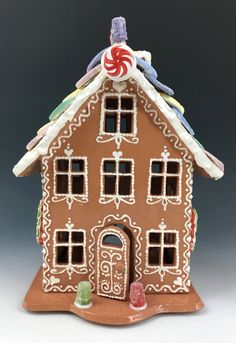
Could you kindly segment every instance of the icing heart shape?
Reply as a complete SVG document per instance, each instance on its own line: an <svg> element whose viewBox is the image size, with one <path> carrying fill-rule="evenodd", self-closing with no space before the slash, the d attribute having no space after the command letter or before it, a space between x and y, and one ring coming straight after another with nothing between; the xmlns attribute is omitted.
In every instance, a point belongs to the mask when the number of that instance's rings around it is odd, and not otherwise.
<svg viewBox="0 0 236 343"><path fill-rule="evenodd" d="M53 276L51 276L50 279L50 284L53 285L59 283L60 283L60 279Z"/></svg>
<svg viewBox="0 0 236 343"><path fill-rule="evenodd" d="M183 285L183 281L181 277L179 275L176 280L175 279L173 283L176 285L181 286Z"/></svg>
<svg viewBox="0 0 236 343"><path fill-rule="evenodd" d="M119 159L121 157L123 153L120 151L115 151L111 154L115 157L113 158Z"/></svg>
<svg viewBox="0 0 236 343"><path fill-rule="evenodd" d="M118 92L122 92L125 88L126 90L127 84L126 82L125 82L113 82L113 88Z"/></svg>
<svg viewBox="0 0 236 343"><path fill-rule="evenodd" d="M73 149L65 149L64 152L68 157L72 155L73 151Z"/></svg>

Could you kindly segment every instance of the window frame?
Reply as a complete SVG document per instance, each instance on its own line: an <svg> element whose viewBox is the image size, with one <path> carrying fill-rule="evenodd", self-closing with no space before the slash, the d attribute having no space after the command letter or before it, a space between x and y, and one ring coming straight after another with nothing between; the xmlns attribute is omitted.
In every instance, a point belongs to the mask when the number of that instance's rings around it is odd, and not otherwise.
<svg viewBox="0 0 236 343"><path fill-rule="evenodd" d="M136 94L132 94L121 92L106 92L102 95L101 104L100 121L99 134L95 140L99 143L106 143L114 140L118 150L123 140L129 143L133 144L137 144L139 140L137 136L138 131L137 126L137 98ZM121 118L122 113L132 113L132 127L131 125L132 131L129 133L124 133L120 132L120 128ZM116 126L117 124L116 132L105 132L105 126L106 112L109 113L117 113ZM106 109L105 106L106 102L106 98L110 98L108 97L118 98L118 109ZM121 109L121 98L126 98L133 98L133 109Z"/></svg>
<svg viewBox="0 0 236 343"><path fill-rule="evenodd" d="M146 203L151 205L159 203L162 203L165 211L169 203L175 205L179 205L182 201L182 183L183 163L181 158L172 158L166 157L167 153L166 152L163 158L151 158L149 164L149 174L148 179L147 196ZM179 192L175 195L166 195L166 183L167 177L177 177L178 181L177 190ZM159 195L151 194L152 177L156 177L162 177L162 193ZM179 165L179 169L178 173L167 173L167 166L168 162L177 162ZM163 171L159 173L152 173L152 162L163 162Z"/></svg>
<svg viewBox="0 0 236 343"><path fill-rule="evenodd" d="M59 228L61 229L56 229L54 232L53 245L53 266L56 267L64 267L68 268L69 267L78 268L85 267L86 265L86 232L84 229L80 229L70 228L71 229L65 228ZM62 246L68 247L68 263L58 263L57 260L57 247L59 247ZM83 258L82 263L72 263L72 257L73 247L77 247L75 246L82 246L83 248ZM74 233L75 232L82 232L83 234L83 242L78 242L76 243L72 241L72 233ZM68 234L68 242L58 242L57 239L57 233L60 232L67 232Z"/></svg>
<svg viewBox="0 0 236 343"><path fill-rule="evenodd" d="M151 229L146 232L146 266L150 269L159 269L163 270L176 269L179 267L179 234L178 230L164 229L166 230L156 229ZM176 253L175 254L175 264L171 265L167 265L163 263L164 259L164 249L166 248L175 248ZM158 248L159 246L160 250L160 264L149 264L149 248L151 247ZM175 243L173 244L169 244L164 242L164 235L170 233L175 234ZM160 234L160 243L151 243L149 237L150 233L156 233Z"/></svg>
<svg viewBox="0 0 236 343"><path fill-rule="evenodd" d="M86 156L59 156L54 159L54 194L59 197L62 196L69 196L81 198L87 198L88 196L88 161ZM68 179L68 192L66 193L58 193L57 190L57 175L67 175ZM72 177L74 176L78 176L81 175L84 177L83 188L83 193L73 193L72 190ZM73 171L72 168L72 161L74 160L83 160L84 166L84 170L82 171ZM67 160L68 162L68 171L58 171L57 166L57 161L60 160Z"/></svg>
<svg viewBox="0 0 236 343"><path fill-rule="evenodd" d="M100 170L101 176L100 174L101 180L101 186L100 195L101 197L110 198L127 198L134 197L134 159L122 158L118 160L119 159L113 158L103 158L101 164ZM120 195L119 192L119 184L120 186L119 177L122 176L129 176L131 177L130 188L131 192L127 195ZM106 174L108 176L116 176L115 193L113 194L107 194L104 192L105 188L105 178ZM119 170L119 164L123 162L130 162L131 164L131 168L129 173L121 173ZM114 162L115 164L115 172L105 172L104 169L105 162Z"/></svg>

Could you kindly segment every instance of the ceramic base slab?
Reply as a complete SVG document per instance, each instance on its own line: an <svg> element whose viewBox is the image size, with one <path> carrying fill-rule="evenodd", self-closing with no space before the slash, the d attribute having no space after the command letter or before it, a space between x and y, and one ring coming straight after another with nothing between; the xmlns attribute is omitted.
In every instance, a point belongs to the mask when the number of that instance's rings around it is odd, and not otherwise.
<svg viewBox="0 0 236 343"><path fill-rule="evenodd" d="M62 311L71 312L87 320L101 324L116 325L128 325L142 321L157 314L166 313L179 313L194 312L203 308L204 306L200 298L192 286L191 291L185 294L151 294L146 295L147 306L145 309L138 311L131 309L129 305L129 301L120 301L98 296L96 294L92 294L92 307L85 309L78 308L74 304L76 293L45 293L42 289L42 268L40 268L35 278L26 295L22 306L29 311L37 312Z"/></svg>

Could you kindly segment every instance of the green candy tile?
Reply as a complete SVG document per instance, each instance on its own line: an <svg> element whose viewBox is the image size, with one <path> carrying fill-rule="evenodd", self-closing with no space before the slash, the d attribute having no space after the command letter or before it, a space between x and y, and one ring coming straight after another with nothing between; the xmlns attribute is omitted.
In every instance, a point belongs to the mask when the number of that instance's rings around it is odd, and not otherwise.
<svg viewBox="0 0 236 343"><path fill-rule="evenodd" d="M57 106L52 112L49 117L49 120L52 121L58 119L61 115L72 103L76 97L75 95L74 97L72 97L64 101Z"/></svg>

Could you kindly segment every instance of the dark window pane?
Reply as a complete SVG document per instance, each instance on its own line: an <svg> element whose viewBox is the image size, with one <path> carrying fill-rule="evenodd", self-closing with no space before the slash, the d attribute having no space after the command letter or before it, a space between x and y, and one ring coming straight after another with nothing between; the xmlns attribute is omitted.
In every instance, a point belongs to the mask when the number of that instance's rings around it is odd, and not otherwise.
<svg viewBox="0 0 236 343"><path fill-rule="evenodd" d="M75 243L83 243L84 239L84 233L80 231L78 232L72 232L72 242Z"/></svg>
<svg viewBox="0 0 236 343"><path fill-rule="evenodd" d="M123 113L121 114L120 125L120 132L123 133L131 133L132 131L132 113Z"/></svg>
<svg viewBox="0 0 236 343"><path fill-rule="evenodd" d="M72 160L72 164L71 167L73 172L83 172L84 170L84 160L79 159L77 160Z"/></svg>
<svg viewBox="0 0 236 343"><path fill-rule="evenodd" d="M68 247L66 246L58 246L57 249L57 263L60 264L67 264L68 262Z"/></svg>
<svg viewBox="0 0 236 343"><path fill-rule="evenodd" d="M130 195L131 191L131 176L120 176L119 179L119 195Z"/></svg>
<svg viewBox="0 0 236 343"><path fill-rule="evenodd" d="M123 161L125 162L120 162L119 165L119 173L130 173L131 171L131 162L127 161Z"/></svg>
<svg viewBox="0 0 236 343"><path fill-rule="evenodd" d="M171 265L175 263L175 261L176 249L174 248L164 248L163 264L166 265Z"/></svg>
<svg viewBox="0 0 236 343"><path fill-rule="evenodd" d="M116 177L117 176L110 176L106 175L104 179L105 179L105 185L104 194L115 194Z"/></svg>
<svg viewBox="0 0 236 343"><path fill-rule="evenodd" d="M63 172L67 172L68 170L68 160L64 159L61 159L57 160L57 170Z"/></svg>
<svg viewBox="0 0 236 343"><path fill-rule="evenodd" d="M161 195L162 193L162 185L163 177L161 176L152 176L151 181L151 195Z"/></svg>
<svg viewBox="0 0 236 343"><path fill-rule="evenodd" d="M176 240L176 234L174 233L165 233L164 236L164 243L167 244L175 244Z"/></svg>
<svg viewBox="0 0 236 343"><path fill-rule="evenodd" d="M118 236L110 234L106 235L105 235L102 242L103 245L115 245L121 247L122 247L122 242Z"/></svg>
<svg viewBox="0 0 236 343"><path fill-rule="evenodd" d="M167 173L175 174L179 172L179 163L177 162L167 162Z"/></svg>
<svg viewBox="0 0 236 343"><path fill-rule="evenodd" d="M56 187L58 195L59 194L64 194L68 193L68 175L59 175L59 173L56 177L57 183L57 187Z"/></svg>
<svg viewBox="0 0 236 343"><path fill-rule="evenodd" d="M110 110L113 109L118 109L118 98L112 97L107 97L105 101L105 108Z"/></svg>
<svg viewBox="0 0 236 343"><path fill-rule="evenodd" d="M84 175L73 175L72 178L72 193L75 194L83 194L84 192Z"/></svg>
<svg viewBox="0 0 236 343"><path fill-rule="evenodd" d="M160 263L160 247L149 247L149 255L148 257L149 265L159 265Z"/></svg>
<svg viewBox="0 0 236 343"><path fill-rule="evenodd" d="M106 113L105 118L105 132L111 133L115 133L117 130L117 114L115 113Z"/></svg>
<svg viewBox="0 0 236 343"><path fill-rule="evenodd" d="M104 164L104 172L110 173L114 173L116 171L115 168L116 165L114 161L105 161Z"/></svg>
<svg viewBox="0 0 236 343"><path fill-rule="evenodd" d="M69 239L69 233L66 231L58 231L57 234L57 242L60 243L68 243Z"/></svg>
<svg viewBox="0 0 236 343"><path fill-rule="evenodd" d="M133 98L131 97L122 97L121 100L121 109L130 110L134 109L133 108Z"/></svg>
<svg viewBox="0 0 236 343"><path fill-rule="evenodd" d="M169 196L173 196L177 195L178 178L179 177L167 177L166 180L166 195Z"/></svg>
<svg viewBox="0 0 236 343"><path fill-rule="evenodd" d="M154 232L150 232L149 235L149 242L152 243L160 244L161 240L161 233Z"/></svg>
<svg viewBox="0 0 236 343"><path fill-rule="evenodd" d="M163 162L159 161L153 161L152 164L152 173L163 173Z"/></svg>
<svg viewBox="0 0 236 343"><path fill-rule="evenodd" d="M81 264L83 261L83 246L73 246L72 249L72 264Z"/></svg>

